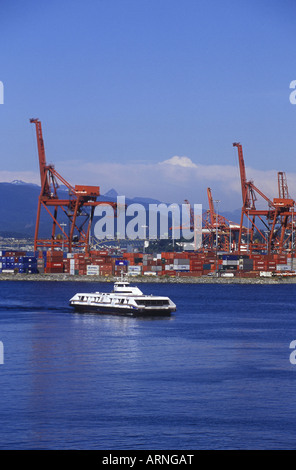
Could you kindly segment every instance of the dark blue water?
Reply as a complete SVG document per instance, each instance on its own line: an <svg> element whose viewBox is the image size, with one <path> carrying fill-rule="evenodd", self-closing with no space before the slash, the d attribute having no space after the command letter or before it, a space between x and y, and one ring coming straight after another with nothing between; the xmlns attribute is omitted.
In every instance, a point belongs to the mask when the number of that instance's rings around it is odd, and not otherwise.
<svg viewBox="0 0 296 470"><path fill-rule="evenodd" d="M290 363L290 342L296 338L295 304L296 286L156 284L142 284L141 288L146 293L169 295L179 308L173 318L139 319L73 313L68 306L68 299L78 291L110 290L111 284L36 282L0 282L0 339L4 346L4 364L0 365L0 449L180 449L296 449L296 366Z"/></svg>

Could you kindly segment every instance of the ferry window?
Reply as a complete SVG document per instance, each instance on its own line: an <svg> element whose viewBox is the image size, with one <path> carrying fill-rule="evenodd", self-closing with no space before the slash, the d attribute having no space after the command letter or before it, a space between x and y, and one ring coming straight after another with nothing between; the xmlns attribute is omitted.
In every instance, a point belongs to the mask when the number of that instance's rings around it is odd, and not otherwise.
<svg viewBox="0 0 296 470"><path fill-rule="evenodd" d="M136 302L138 305L151 306L164 306L169 305L169 301L167 300L136 300Z"/></svg>

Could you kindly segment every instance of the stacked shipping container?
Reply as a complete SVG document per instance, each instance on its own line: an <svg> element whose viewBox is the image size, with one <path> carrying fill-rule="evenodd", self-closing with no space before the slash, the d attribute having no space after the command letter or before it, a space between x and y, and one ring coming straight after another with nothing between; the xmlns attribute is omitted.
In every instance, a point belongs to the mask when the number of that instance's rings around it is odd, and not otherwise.
<svg viewBox="0 0 296 470"><path fill-rule="evenodd" d="M62 273L63 271L63 252L59 251L47 251L46 256L46 263L45 272L48 273Z"/></svg>
<svg viewBox="0 0 296 470"><path fill-rule="evenodd" d="M37 252L34 256L27 256L25 252L12 251L0 252L0 271L15 273L65 273L73 275L94 275L107 276L114 275L119 276L122 272L133 275L176 276L198 276L211 274L217 271L224 275L230 273L243 277L259 276L261 272L284 272L293 270L296 266L296 262L285 254L268 255L264 254L243 255L233 254L221 254L213 252L204 252L200 253L194 252L164 252L156 254L138 253L125 253L121 256L111 256L107 250L97 250L88 254L80 253L69 253L65 255L60 251Z"/></svg>
<svg viewBox="0 0 296 470"><path fill-rule="evenodd" d="M28 273L33 274L38 273L37 266L37 258L34 256L26 256L26 252L18 251L9 251L5 252L1 252L0 261L0 271L4 273Z"/></svg>
<svg viewBox="0 0 296 470"><path fill-rule="evenodd" d="M81 253L68 254L66 258L63 260L64 268L64 272L73 275L112 275L114 270L113 269L114 264L113 259L109 256L108 251L93 251L88 255Z"/></svg>

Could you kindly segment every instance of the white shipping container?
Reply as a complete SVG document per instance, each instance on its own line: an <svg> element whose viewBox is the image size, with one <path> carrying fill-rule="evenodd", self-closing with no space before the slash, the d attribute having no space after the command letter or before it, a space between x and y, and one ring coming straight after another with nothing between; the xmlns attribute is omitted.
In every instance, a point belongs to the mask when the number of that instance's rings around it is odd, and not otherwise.
<svg viewBox="0 0 296 470"><path fill-rule="evenodd" d="M142 267L140 266L128 266L128 272L141 272Z"/></svg>
<svg viewBox="0 0 296 470"><path fill-rule="evenodd" d="M129 268L128 266L128 275L133 276L137 276L142 274L141 266L130 266ZM129 269L130 268L141 268L139 269Z"/></svg>
<svg viewBox="0 0 296 470"><path fill-rule="evenodd" d="M87 275L99 275L99 266L97 265L87 265Z"/></svg>
<svg viewBox="0 0 296 470"><path fill-rule="evenodd" d="M233 265L231 266L235 265L237 266L238 264L239 266L239 260L223 260L222 263L222 265L229 265L227 266Z"/></svg>
<svg viewBox="0 0 296 470"><path fill-rule="evenodd" d="M173 270L180 271L185 271L183 270L188 271L189 269L189 265L174 264L173 266Z"/></svg>
<svg viewBox="0 0 296 470"><path fill-rule="evenodd" d="M276 270L281 271L286 271L291 270L291 266L290 266L286 264L285 265L283 264L279 264L277 265L276 266Z"/></svg>
<svg viewBox="0 0 296 470"><path fill-rule="evenodd" d="M167 264L169 265L165 265L165 270L169 270L168 271L174 270L174 265L172 264Z"/></svg>

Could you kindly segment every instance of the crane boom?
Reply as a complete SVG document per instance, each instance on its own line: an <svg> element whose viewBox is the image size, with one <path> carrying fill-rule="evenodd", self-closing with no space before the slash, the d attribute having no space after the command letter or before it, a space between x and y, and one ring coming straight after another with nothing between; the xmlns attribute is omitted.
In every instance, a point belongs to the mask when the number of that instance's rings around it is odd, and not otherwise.
<svg viewBox="0 0 296 470"><path fill-rule="evenodd" d="M38 152L39 160L40 173L41 185L45 194L49 194L49 183L47 179L46 162L45 150L42 132L42 128L41 123L39 119L33 118L29 120L31 121L30 122L35 124L36 129L37 143Z"/></svg>
<svg viewBox="0 0 296 470"><path fill-rule="evenodd" d="M213 200L211 190L210 188L207 188L208 201L209 205L210 216L211 224L213 225L215 222L214 218L215 216Z"/></svg>
<svg viewBox="0 0 296 470"><path fill-rule="evenodd" d="M184 200L185 204L189 207L188 208L190 219L190 228L193 229L194 229L194 213L192 208L191 207L190 202L186 199Z"/></svg>
<svg viewBox="0 0 296 470"><path fill-rule="evenodd" d="M287 182L286 176L285 172L278 172L278 182L279 198L286 199L290 199Z"/></svg>
<svg viewBox="0 0 296 470"><path fill-rule="evenodd" d="M236 142L232 144L234 145L232 146L237 147L238 151L238 155L240 172L241 184L243 203L245 207L251 207L251 200L248 182L247 183L246 173L243 155L242 145Z"/></svg>

